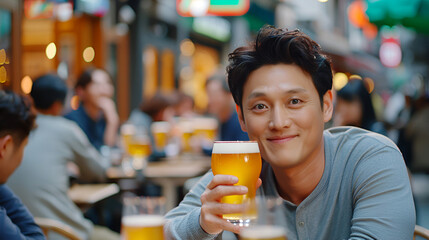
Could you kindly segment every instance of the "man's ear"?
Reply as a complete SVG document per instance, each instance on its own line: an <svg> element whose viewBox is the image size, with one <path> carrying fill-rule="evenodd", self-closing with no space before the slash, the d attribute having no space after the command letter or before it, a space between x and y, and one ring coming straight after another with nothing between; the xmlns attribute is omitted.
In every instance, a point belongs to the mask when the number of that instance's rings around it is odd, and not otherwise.
<svg viewBox="0 0 429 240"><path fill-rule="evenodd" d="M7 153L13 146L13 139L11 135L7 135L5 136L0 138L0 158L1 160L5 158Z"/></svg>
<svg viewBox="0 0 429 240"><path fill-rule="evenodd" d="M329 90L324 94L323 99L323 109L324 121L325 123L331 120L333 112L333 95L332 90Z"/></svg>
<svg viewBox="0 0 429 240"><path fill-rule="evenodd" d="M236 104L236 109L239 121L242 131L247 132L247 130L244 119L243 112L242 112L240 107L237 105Z"/></svg>

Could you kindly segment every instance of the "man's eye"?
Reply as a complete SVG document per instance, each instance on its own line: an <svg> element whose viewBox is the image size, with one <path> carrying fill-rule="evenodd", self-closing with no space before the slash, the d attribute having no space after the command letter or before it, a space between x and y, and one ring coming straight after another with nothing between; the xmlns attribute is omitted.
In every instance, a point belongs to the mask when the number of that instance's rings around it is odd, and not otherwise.
<svg viewBox="0 0 429 240"><path fill-rule="evenodd" d="M263 104L257 104L257 106L256 104L254 108L258 110L262 110L266 108L267 107Z"/></svg>
<svg viewBox="0 0 429 240"><path fill-rule="evenodd" d="M289 102L294 105L297 104L301 103L301 100L297 99L293 99Z"/></svg>

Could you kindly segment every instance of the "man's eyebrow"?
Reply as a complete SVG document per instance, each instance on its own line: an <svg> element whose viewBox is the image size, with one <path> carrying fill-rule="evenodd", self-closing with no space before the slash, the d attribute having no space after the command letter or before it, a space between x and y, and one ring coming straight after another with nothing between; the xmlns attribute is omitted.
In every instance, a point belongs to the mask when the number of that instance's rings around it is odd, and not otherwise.
<svg viewBox="0 0 429 240"><path fill-rule="evenodd" d="M286 94L294 94L307 92L307 90L303 88L294 88L296 89L291 89L284 92ZM267 94L263 92L258 92L258 91L250 94L247 98L248 99L256 98L261 97L267 96Z"/></svg>

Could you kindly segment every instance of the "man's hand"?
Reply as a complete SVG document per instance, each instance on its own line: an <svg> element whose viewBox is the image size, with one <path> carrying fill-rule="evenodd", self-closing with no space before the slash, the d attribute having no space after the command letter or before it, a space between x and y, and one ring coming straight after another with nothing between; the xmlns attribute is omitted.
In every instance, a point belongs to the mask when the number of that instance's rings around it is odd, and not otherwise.
<svg viewBox="0 0 429 240"><path fill-rule="evenodd" d="M238 181L237 177L229 175L215 175L211 182L207 186L205 192L201 196L201 204L202 202L200 218L200 224L204 231L210 234L218 234L224 230L236 233L240 232L241 227L233 224L222 218L222 214L238 213L243 212L245 206L242 204L225 204L221 203L221 198L230 195L242 195L247 193L248 189L244 186L234 186ZM257 187L261 186L261 180L258 178Z"/></svg>
<svg viewBox="0 0 429 240"><path fill-rule="evenodd" d="M100 97L97 102L99 107L102 111L106 120L106 126L104 134L104 144L109 146L113 146L117 143L116 142L117 133L119 125L119 118L114 101L110 98L106 97Z"/></svg>

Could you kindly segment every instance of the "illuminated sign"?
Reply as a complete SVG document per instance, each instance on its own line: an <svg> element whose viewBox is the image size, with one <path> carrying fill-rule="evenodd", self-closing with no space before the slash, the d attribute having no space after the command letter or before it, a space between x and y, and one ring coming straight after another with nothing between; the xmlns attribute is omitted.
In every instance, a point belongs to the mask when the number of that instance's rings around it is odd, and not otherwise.
<svg viewBox="0 0 429 240"><path fill-rule="evenodd" d="M210 16L238 16L243 15L248 12L249 6L249 0L177 0L176 3L177 12L182 16L187 17Z"/></svg>
<svg viewBox="0 0 429 240"><path fill-rule="evenodd" d="M397 67L401 63L402 57L402 53L400 45L399 40L394 38L388 38L386 39L382 39L382 42L379 51L379 55L381 63L386 67L393 68Z"/></svg>

